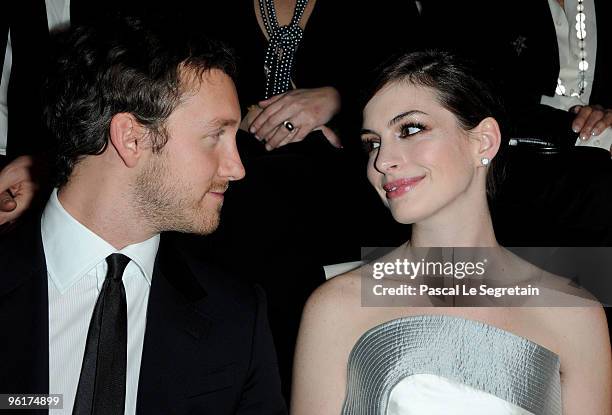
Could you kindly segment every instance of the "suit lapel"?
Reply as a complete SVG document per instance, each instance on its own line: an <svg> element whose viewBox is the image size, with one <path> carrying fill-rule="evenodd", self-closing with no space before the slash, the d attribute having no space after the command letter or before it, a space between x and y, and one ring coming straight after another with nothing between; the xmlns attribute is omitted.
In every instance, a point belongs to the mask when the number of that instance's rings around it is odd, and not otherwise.
<svg viewBox="0 0 612 415"><path fill-rule="evenodd" d="M0 391L15 393L49 393L48 302L46 266L40 231L40 216L33 220L29 220L11 234L5 235L0 243L0 262L3 267L0 280L0 326L7 335L0 343L0 354L3 360L2 374L0 378Z"/></svg>
<svg viewBox="0 0 612 415"><path fill-rule="evenodd" d="M184 396L184 385L181 381L181 374L188 370L188 366L197 358L200 343L205 341L211 322L210 318L199 311L200 305L206 301L206 293L178 252L167 241L163 235L156 261L148 304L145 336L139 381L137 404L137 413L144 414L155 412L163 413L164 403L180 401Z"/></svg>

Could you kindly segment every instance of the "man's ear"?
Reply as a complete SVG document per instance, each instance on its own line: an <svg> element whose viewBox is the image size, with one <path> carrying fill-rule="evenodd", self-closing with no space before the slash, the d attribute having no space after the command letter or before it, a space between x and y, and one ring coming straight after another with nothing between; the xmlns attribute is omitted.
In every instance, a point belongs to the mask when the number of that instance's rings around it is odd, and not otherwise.
<svg viewBox="0 0 612 415"><path fill-rule="evenodd" d="M501 133L499 125L495 119L491 117L487 117L480 122L477 126L470 131L471 138L476 139L477 143L475 157L477 165L486 165L482 160L486 158L489 161L493 159L499 150L501 143Z"/></svg>
<svg viewBox="0 0 612 415"><path fill-rule="evenodd" d="M110 125L110 142L127 167L131 168L136 166L143 153L145 146L145 129L135 118L131 113L118 113L112 117Z"/></svg>

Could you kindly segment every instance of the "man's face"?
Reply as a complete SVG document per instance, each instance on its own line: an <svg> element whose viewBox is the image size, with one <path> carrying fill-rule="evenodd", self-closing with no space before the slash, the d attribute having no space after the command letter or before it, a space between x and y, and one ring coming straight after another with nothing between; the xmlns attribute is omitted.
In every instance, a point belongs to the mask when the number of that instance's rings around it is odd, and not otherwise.
<svg viewBox="0 0 612 415"><path fill-rule="evenodd" d="M225 191L230 181L242 179L246 175L236 147L235 135L240 121L240 110L235 87L230 77L220 70L214 69L205 73L200 79L188 70L183 73L181 79L186 91L181 98L181 102L165 122L169 139L160 152L151 154L135 183L136 204L156 231L176 231L201 234L211 233L217 228Z"/></svg>

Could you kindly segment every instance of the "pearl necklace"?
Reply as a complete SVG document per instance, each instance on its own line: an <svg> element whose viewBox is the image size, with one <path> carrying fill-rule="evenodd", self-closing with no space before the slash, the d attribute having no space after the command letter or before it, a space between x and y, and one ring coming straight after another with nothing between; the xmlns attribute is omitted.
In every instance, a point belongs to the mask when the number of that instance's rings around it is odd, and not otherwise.
<svg viewBox="0 0 612 415"><path fill-rule="evenodd" d="M586 15L584 12L583 0L578 0L575 29L576 29L576 35L578 39L579 55L580 60L578 64L578 71L580 78L578 85L579 91L571 90L570 96L579 97L584 93L586 86L585 74L588 69L589 65L586 59L587 55L585 50L586 28ZM567 96L567 88L563 85L562 81L559 77L558 80L556 90L556 94L562 96Z"/></svg>
<svg viewBox="0 0 612 415"><path fill-rule="evenodd" d="M274 0L258 0L260 11L269 40L264 61L264 68L266 79L265 98L284 93L290 89L295 54L303 36L303 31L299 24L309 0L297 0L294 12L290 23L286 26L279 26L274 5Z"/></svg>

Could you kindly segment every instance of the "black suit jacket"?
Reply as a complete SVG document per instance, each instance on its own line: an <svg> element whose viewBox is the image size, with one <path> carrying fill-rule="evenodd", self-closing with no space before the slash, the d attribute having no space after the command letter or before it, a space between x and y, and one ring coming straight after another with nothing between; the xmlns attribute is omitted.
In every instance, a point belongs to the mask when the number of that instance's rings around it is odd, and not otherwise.
<svg viewBox="0 0 612 415"><path fill-rule="evenodd" d="M147 312L147 319L137 398L137 413L142 415L161 414L281 414L286 412L280 389L277 363L267 321L264 295L259 288L237 282L213 267L187 257L176 243L164 235L156 258ZM47 271L40 232L40 219L29 220L13 233L0 239L0 326L6 334L0 344L0 393L48 393L49 363ZM49 411L34 411L30 413L45 413Z"/></svg>

